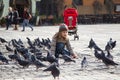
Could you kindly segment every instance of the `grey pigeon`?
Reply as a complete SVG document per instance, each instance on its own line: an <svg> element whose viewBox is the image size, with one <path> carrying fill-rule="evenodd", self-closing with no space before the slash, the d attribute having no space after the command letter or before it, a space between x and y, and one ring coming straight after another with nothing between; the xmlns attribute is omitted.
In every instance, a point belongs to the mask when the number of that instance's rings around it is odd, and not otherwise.
<svg viewBox="0 0 120 80"><path fill-rule="evenodd" d="M91 38L91 40L89 42L88 48L92 49L94 45L96 45L95 41Z"/></svg>
<svg viewBox="0 0 120 80"><path fill-rule="evenodd" d="M73 63L77 62L70 57L70 56L65 54L64 56L63 54L64 63L67 62L75 62Z"/></svg>
<svg viewBox="0 0 120 80"><path fill-rule="evenodd" d="M117 64L118 66L118 64L114 62L114 61L110 59L105 56L105 53L102 52L102 57L103 55L102 59L103 63L108 67L111 65L116 67Z"/></svg>
<svg viewBox="0 0 120 80"><path fill-rule="evenodd" d="M95 49L94 52L94 56L99 60L101 60L103 56L102 57L101 50L99 53L99 51Z"/></svg>
<svg viewBox="0 0 120 80"><path fill-rule="evenodd" d="M88 65L88 63L86 58L85 56L81 62L81 68L86 68Z"/></svg>
<svg viewBox="0 0 120 80"><path fill-rule="evenodd" d="M7 51L13 51L13 49L6 45L5 46Z"/></svg>
<svg viewBox="0 0 120 80"><path fill-rule="evenodd" d="M59 80L60 71L58 66L56 62L53 63L46 69L42 71L50 71L52 75L54 78L55 80L57 76Z"/></svg>
<svg viewBox="0 0 120 80"><path fill-rule="evenodd" d="M106 57L112 60L113 60L113 56L111 55L110 51L107 51L107 56Z"/></svg>

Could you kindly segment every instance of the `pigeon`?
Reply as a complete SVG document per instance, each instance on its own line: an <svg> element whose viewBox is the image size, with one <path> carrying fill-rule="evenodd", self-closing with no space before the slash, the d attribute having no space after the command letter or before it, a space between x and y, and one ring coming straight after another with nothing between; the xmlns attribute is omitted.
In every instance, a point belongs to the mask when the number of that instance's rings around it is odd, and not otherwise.
<svg viewBox="0 0 120 80"><path fill-rule="evenodd" d="M57 76L59 80L60 71L58 66L56 62L53 63L46 69L42 71L51 71L51 73L54 78L55 80Z"/></svg>
<svg viewBox="0 0 120 80"><path fill-rule="evenodd" d="M75 64L76 61L72 59L69 55L64 54L64 56L63 54L64 63L67 62L74 62Z"/></svg>
<svg viewBox="0 0 120 80"><path fill-rule="evenodd" d="M0 37L1 44L2 43L7 43L9 42L4 39Z"/></svg>
<svg viewBox="0 0 120 80"><path fill-rule="evenodd" d="M116 41L115 41L111 43L112 49L116 46Z"/></svg>
<svg viewBox="0 0 120 80"><path fill-rule="evenodd" d="M11 60L15 60L19 58L20 60L20 57L16 49L15 48L14 53L13 55L8 55L8 56Z"/></svg>
<svg viewBox="0 0 120 80"><path fill-rule="evenodd" d="M92 49L95 44L96 46L96 44L92 38L91 39L89 42L88 48Z"/></svg>
<svg viewBox="0 0 120 80"><path fill-rule="evenodd" d="M31 54L27 48L25 48L21 54L25 59L31 61Z"/></svg>
<svg viewBox="0 0 120 80"><path fill-rule="evenodd" d="M92 49L92 48L96 49L100 51L102 51L102 49L98 47L98 46L92 38L91 39L89 42L88 48Z"/></svg>
<svg viewBox="0 0 120 80"><path fill-rule="evenodd" d="M33 47L32 41L30 40L31 39L27 37L26 39L28 40L27 42L31 48L32 47Z"/></svg>
<svg viewBox="0 0 120 80"><path fill-rule="evenodd" d="M93 47L95 49L99 51L104 51L102 49L95 44Z"/></svg>
<svg viewBox="0 0 120 80"><path fill-rule="evenodd" d="M118 66L118 64L114 62L114 61L110 59L105 56L105 53L102 52L102 57L103 55L102 59L103 63L108 67L111 65L116 67L117 64Z"/></svg>
<svg viewBox="0 0 120 80"><path fill-rule="evenodd" d="M106 46L105 47L105 51L108 51L112 49L112 47L110 43L108 42Z"/></svg>
<svg viewBox="0 0 120 80"><path fill-rule="evenodd" d="M19 38L18 43L23 44L22 40L20 39Z"/></svg>
<svg viewBox="0 0 120 80"><path fill-rule="evenodd" d="M13 47L18 48L20 48L20 45L17 44L15 39L13 39L11 40Z"/></svg>
<svg viewBox="0 0 120 80"><path fill-rule="evenodd" d="M44 64L33 55L31 56L34 60L33 59L33 63L36 67L37 72L39 68L44 67L48 67Z"/></svg>
<svg viewBox="0 0 120 80"><path fill-rule="evenodd" d="M111 60L113 60L113 56L111 55L109 49L107 52L107 56L105 56Z"/></svg>
<svg viewBox="0 0 120 80"><path fill-rule="evenodd" d="M10 46L5 45L7 51L11 51L10 52L14 50L9 47Z"/></svg>
<svg viewBox="0 0 120 80"><path fill-rule="evenodd" d="M88 65L88 63L86 58L85 56L81 62L81 68L86 68Z"/></svg>
<svg viewBox="0 0 120 80"><path fill-rule="evenodd" d="M102 51L98 52L99 51L95 49L94 52L95 57L99 60L101 60L103 56L102 55L100 52Z"/></svg>
<svg viewBox="0 0 120 80"><path fill-rule="evenodd" d="M50 42L51 44L51 41L48 37L47 39L49 43Z"/></svg>
<svg viewBox="0 0 120 80"><path fill-rule="evenodd" d="M24 68L27 67L28 68L30 64L30 62L25 60L19 59L19 58L15 60L17 60L19 65L20 65Z"/></svg>
<svg viewBox="0 0 120 80"><path fill-rule="evenodd" d="M50 63L56 62L57 60L54 55L51 54L50 51L47 51L47 61Z"/></svg>
<svg viewBox="0 0 120 80"><path fill-rule="evenodd" d="M2 53L1 51L0 54L0 61L5 62L6 64L10 64L8 62L8 60Z"/></svg>
<svg viewBox="0 0 120 80"><path fill-rule="evenodd" d="M106 51L111 50L116 46L116 41L112 41L112 38L110 38L109 42L108 40L106 47L105 45L105 49Z"/></svg>
<svg viewBox="0 0 120 80"><path fill-rule="evenodd" d="M41 61L47 61L47 57L42 55L37 55L36 58Z"/></svg>

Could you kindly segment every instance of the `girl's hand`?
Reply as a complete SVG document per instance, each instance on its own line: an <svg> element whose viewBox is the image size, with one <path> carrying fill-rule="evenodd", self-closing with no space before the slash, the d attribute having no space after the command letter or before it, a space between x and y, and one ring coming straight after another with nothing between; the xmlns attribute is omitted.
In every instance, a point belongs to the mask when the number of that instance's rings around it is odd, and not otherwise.
<svg viewBox="0 0 120 80"><path fill-rule="evenodd" d="M77 56L74 52L72 55L73 58L77 58Z"/></svg>

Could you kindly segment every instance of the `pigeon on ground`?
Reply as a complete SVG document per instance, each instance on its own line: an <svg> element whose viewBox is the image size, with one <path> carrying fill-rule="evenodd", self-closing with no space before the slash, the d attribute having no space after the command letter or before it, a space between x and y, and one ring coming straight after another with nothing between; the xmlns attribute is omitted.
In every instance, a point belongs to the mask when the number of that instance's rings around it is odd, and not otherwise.
<svg viewBox="0 0 120 80"><path fill-rule="evenodd" d="M94 52L95 57L99 60L101 60L103 56L102 57L101 51L99 51L95 49Z"/></svg>
<svg viewBox="0 0 120 80"><path fill-rule="evenodd" d="M11 51L9 52L13 51L13 49L6 45L5 46L7 51Z"/></svg>
<svg viewBox="0 0 120 80"><path fill-rule="evenodd" d="M20 45L17 44L15 39L13 39L11 40L13 47L18 48L20 48Z"/></svg>
<svg viewBox="0 0 120 80"><path fill-rule="evenodd" d="M27 38L27 42L30 47L33 47L33 44L31 40L29 40L31 39L27 37L26 40Z"/></svg>
<svg viewBox="0 0 120 80"><path fill-rule="evenodd" d="M81 62L81 68L86 68L88 65L88 63L86 58L85 56Z"/></svg>
<svg viewBox="0 0 120 80"><path fill-rule="evenodd" d="M37 72L39 68L44 67L48 67L44 64L33 55L31 57L33 61L33 63L36 67Z"/></svg>
<svg viewBox="0 0 120 80"><path fill-rule="evenodd" d="M59 80L60 71L57 63L55 62L53 63L46 69L42 71L51 71L51 73L54 78L55 80L57 76Z"/></svg>
<svg viewBox="0 0 120 80"><path fill-rule="evenodd" d="M99 47L97 47L99 46L95 44L93 47L95 49L99 51L104 51Z"/></svg>
<svg viewBox="0 0 120 80"><path fill-rule="evenodd" d="M111 50L116 46L116 41L112 41L112 38L110 38L109 42L108 40L106 47L105 45L105 49L106 51Z"/></svg>
<svg viewBox="0 0 120 80"><path fill-rule="evenodd" d="M111 55L110 51L107 51L107 56L106 57L112 60L113 60L113 56Z"/></svg>
<svg viewBox="0 0 120 80"><path fill-rule="evenodd" d="M17 60L19 65L20 65L24 68L28 68L31 63L30 62L30 61L23 60L18 58Z"/></svg>
<svg viewBox="0 0 120 80"><path fill-rule="evenodd" d="M75 62L73 63L77 62L70 57L70 56L65 54L64 56L63 54L64 63L67 62Z"/></svg>
<svg viewBox="0 0 120 80"><path fill-rule="evenodd" d="M116 44L116 41L115 40L112 44L111 42L112 49L115 48Z"/></svg>
<svg viewBox="0 0 120 80"><path fill-rule="evenodd" d="M88 48L92 49L95 44L96 46L96 44L92 38L91 39L89 42Z"/></svg>
<svg viewBox="0 0 120 80"><path fill-rule="evenodd" d="M110 59L105 56L105 53L102 52L102 57L103 55L102 59L103 63L108 67L111 65L116 67L117 64L118 66L118 64L114 62L114 61Z"/></svg>
<svg viewBox="0 0 120 80"><path fill-rule="evenodd" d="M2 53L1 51L0 54L0 61L5 62L6 64L10 64L8 62L8 60Z"/></svg>
<svg viewBox="0 0 120 80"><path fill-rule="evenodd" d="M110 51L112 48L111 43L110 45L109 41L105 47L105 51Z"/></svg>
<svg viewBox="0 0 120 80"><path fill-rule="evenodd" d="M93 48L97 50L101 51L103 50L99 47L98 46L92 38L91 39L89 42L88 48L92 49Z"/></svg>
<svg viewBox="0 0 120 80"><path fill-rule="evenodd" d="M57 60L54 55L51 54L50 51L47 51L47 61L50 63L56 62Z"/></svg>
<svg viewBox="0 0 120 80"><path fill-rule="evenodd" d="M9 42L4 39L0 37L0 42L3 43L7 43Z"/></svg>
<svg viewBox="0 0 120 80"><path fill-rule="evenodd" d="M14 53L13 55L8 55L8 56L11 60L15 60L19 58L20 60L20 55L18 53L16 49L15 48Z"/></svg>
<svg viewBox="0 0 120 80"><path fill-rule="evenodd" d="M18 43L23 44L22 40L20 39L19 38Z"/></svg>

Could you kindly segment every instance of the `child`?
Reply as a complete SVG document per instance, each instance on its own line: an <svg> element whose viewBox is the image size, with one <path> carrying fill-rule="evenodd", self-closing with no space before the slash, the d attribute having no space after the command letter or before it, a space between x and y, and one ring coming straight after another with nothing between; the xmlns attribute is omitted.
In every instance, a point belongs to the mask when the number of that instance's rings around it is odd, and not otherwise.
<svg viewBox="0 0 120 80"><path fill-rule="evenodd" d="M70 42L68 36L68 30L67 25L63 24L61 24L59 28L59 30L53 37L52 43L51 44L51 48L50 49L52 54L54 54L57 59L59 56L59 54L64 55L64 54L74 57L72 58L76 58L76 56L73 51L71 47Z"/></svg>

